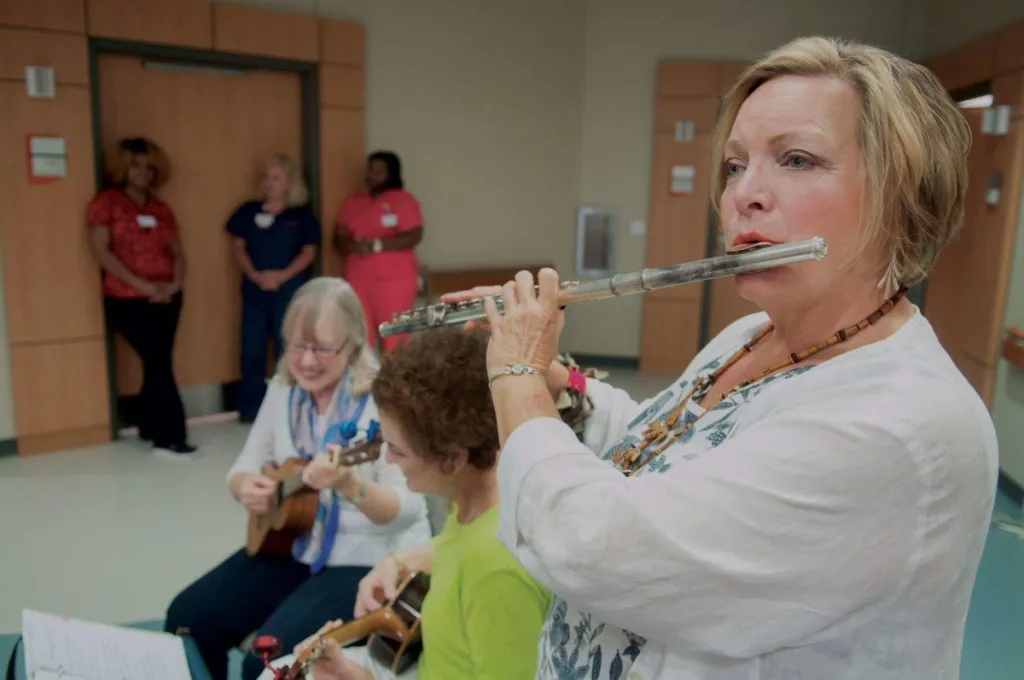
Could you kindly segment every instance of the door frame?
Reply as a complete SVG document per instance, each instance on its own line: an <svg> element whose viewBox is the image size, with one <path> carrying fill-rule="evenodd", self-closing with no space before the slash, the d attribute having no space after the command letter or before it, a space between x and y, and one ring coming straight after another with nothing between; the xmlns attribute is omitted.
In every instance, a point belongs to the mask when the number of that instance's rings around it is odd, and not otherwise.
<svg viewBox="0 0 1024 680"><path fill-rule="evenodd" d="M96 185L94 193L100 190L105 176L100 101L99 58L105 55L116 55L174 62L199 67L222 67L227 69L272 71L298 74L300 81L300 93L302 170L307 180L309 192L309 207L321 222L320 190L319 63L167 45L89 37L88 42L89 83L93 140L93 157ZM127 424L121 421L116 379L116 364L114 334L104 319L111 435L112 441L119 438L119 431ZM321 257L316 257L311 267L314 276L321 273Z"/></svg>

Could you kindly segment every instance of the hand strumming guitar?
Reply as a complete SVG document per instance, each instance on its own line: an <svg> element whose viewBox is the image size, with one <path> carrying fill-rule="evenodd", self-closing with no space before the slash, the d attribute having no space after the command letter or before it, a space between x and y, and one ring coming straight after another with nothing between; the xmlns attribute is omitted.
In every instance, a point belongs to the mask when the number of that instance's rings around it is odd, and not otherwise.
<svg viewBox="0 0 1024 680"><path fill-rule="evenodd" d="M346 656L339 645L332 640L326 640L324 644L324 649L318 658L310 664L308 676L316 680L374 680L373 675L365 668ZM317 643L319 636L341 625L341 621L332 621L327 623L315 634L305 640L295 647L294 652L297 656L302 655L308 648Z"/></svg>
<svg viewBox="0 0 1024 680"><path fill-rule="evenodd" d="M390 554L379 560L375 567L359 582L354 616L358 618L377 610L383 606L381 598L386 602L391 600L396 596L401 576L401 570L396 559Z"/></svg>
<svg viewBox="0 0 1024 680"><path fill-rule="evenodd" d="M246 475L242 481L237 492L237 497L246 510L257 515L266 513L270 507L270 500L277 487L277 483L268 477L257 474Z"/></svg>

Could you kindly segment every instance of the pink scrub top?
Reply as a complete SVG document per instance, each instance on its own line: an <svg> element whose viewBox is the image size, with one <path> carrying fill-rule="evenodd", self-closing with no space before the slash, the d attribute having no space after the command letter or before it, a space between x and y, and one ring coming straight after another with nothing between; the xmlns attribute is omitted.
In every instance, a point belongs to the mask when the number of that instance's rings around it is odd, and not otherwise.
<svg viewBox="0 0 1024 680"><path fill-rule="evenodd" d="M357 239L381 239L422 226L423 220L419 202L411 193L400 189L386 191L374 198L367 193L352 195L344 201L337 218L337 223L346 227L350 237ZM411 278L414 282L417 275L418 263L413 249L397 251L384 251L363 256L353 254L346 256L344 261L346 274L369 275L376 279Z"/></svg>

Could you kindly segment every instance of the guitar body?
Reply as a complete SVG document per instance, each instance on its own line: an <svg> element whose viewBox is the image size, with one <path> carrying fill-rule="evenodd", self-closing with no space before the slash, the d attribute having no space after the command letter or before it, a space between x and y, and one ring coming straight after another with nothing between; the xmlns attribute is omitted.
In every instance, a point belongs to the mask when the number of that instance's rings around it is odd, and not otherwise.
<svg viewBox="0 0 1024 680"><path fill-rule="evenodd" d="M302 472L309 461L293 456L280 465L264 465L262 473L277 482L276 492L271 498L269 511L262 515L250 514L247 530L246 551L251 556L283 557L289 555L296 538L313 529L319 506L319 492L306 486L302 479ZM334 464L338 466L352 466L376 460L380 454L381 439L379 430L373 423L370 427L368 436L362 438L359 443L346 449L335 447L331 454Z"/></svg>
<svg viewBox="0 0 1024 680"><path fill-rule="evenodd" d="M250 514L247 531L246 550L250 556L280 557L289 555L296 537L313 529L319 505L319 492L305 486L301 481L301 474L306 462L299 458L289 458L280 467L264 466L263 474L278 482L278 488L271 500L270 508L267 513L260 515Z"/></svg>

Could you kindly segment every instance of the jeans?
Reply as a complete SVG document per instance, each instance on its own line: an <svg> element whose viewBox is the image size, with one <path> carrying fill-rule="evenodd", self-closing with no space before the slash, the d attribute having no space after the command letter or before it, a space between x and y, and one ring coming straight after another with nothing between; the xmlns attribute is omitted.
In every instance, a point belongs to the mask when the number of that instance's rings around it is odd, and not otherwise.
<svg viewBox="0 0 1024 680"><path fill-rule="evenodd" d="M316 575L310 575L309 567L289 557L277 558L250 557L243 548L190 585L173 599L166 614L165 631L173 633L184 627L196 643L212 678L216 680L226 680L229 652L254 631L275 636L283 643L282 653L290 652L294 646L334 619L353 619L359 581L370 571L370 567L354 566L327 567ZM259 658L250 652L243 661L242 674L244 680L255 680L265 667Z"/></svg>

